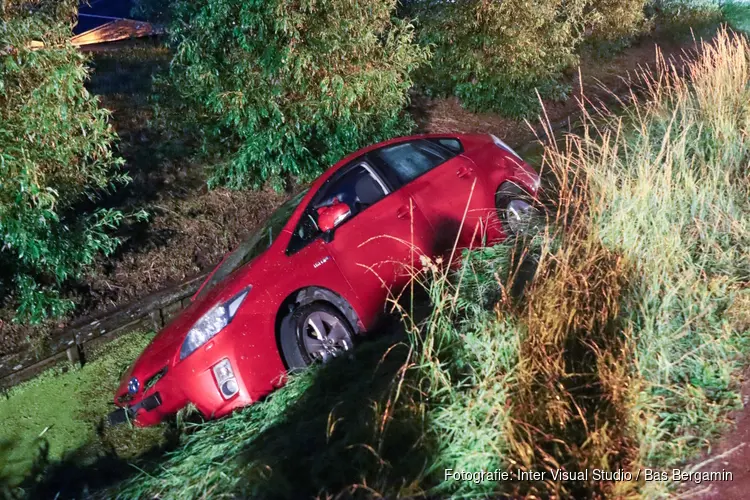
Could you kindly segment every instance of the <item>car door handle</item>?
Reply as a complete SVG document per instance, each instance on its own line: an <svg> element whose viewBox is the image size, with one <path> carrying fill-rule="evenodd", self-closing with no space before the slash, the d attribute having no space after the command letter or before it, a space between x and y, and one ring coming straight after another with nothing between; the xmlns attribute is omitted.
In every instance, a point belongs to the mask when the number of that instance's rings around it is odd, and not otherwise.
<svg viewBox="0 0 750 500"><path fill-rule="evenodd" d="M464 165L459 167L456 173L457 177L461 178L465 178L471 176L473 173L473 169L467 166Z"/></svg>
<svg viewBox="0 0 750 500"><path fill-rule="evenodd" d="M409 216L410 212L409 207L404 205L399 208L396 213L398 219L407 219Z"/></svg>

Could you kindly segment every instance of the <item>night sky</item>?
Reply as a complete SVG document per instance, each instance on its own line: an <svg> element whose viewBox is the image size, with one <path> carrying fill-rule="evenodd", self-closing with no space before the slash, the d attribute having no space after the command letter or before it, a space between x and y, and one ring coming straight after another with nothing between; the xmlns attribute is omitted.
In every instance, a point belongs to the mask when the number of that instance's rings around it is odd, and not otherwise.
<svg viewBox="0 0 750 500"><path fill-rule="evenodd" d="M132 7L132 0L90 0L90 5L86 5L82 2L79 11L79 18L77 26L73 29L75 34L79 34L111 21L108 17L121 18L131 18L130 12ZM103 17L88 17L90 16L105 16Z"/></svg>

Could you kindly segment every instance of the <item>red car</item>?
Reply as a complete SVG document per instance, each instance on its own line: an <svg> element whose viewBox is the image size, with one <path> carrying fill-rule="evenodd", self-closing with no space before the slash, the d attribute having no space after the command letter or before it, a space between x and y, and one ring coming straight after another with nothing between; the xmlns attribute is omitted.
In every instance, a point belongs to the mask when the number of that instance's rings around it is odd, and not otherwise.
<svg viewBox="0 0 750 500"><path fill-rule="evenodd" d="M154 338L121 380L114 402L121 408L109 415L111 424L131 419L140 427L154 424L192 402L207 418L218 417L255 402L283 384L286 372L328 359L353 347L353 338L372 330L384 312L389 292L409 283L406 266L418 265L421 253L433 257L450 254L453 248L495 244L514 232L520 232L530 212L540 183L539 175L504 143L492 135L423 135L395 139L365 148L345 158L324 173L309 188L280 206L263 226L218 265L193 298L192 303Z"/></svg>

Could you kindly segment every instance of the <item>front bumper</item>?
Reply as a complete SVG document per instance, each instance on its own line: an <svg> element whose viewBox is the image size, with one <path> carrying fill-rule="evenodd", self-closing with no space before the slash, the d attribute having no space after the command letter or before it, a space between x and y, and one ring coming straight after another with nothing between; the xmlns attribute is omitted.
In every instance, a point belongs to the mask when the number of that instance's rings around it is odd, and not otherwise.
<svg viewBox="0 0 750 500"><path fill-rule="evenodd" d="M111 420L118 421L132 417L131 421L138 427L156 425L188 405L192 405L207 419L220 417L239 407L248 405L274 390L285 371L273 333L262 333L261 325L273 325L274 313L269 313L269 317L246 314L246 306L225 329L182 361L176 361L178 342L152 352L148 346L122 378L114 396L114 404L126 410L116 412ZM227 398L222 394L213 368L225 358L229 360L238 385L239 393ZM146 408L141 401L159 393L160 404ZM136 378L141 382L135 387L128 387L131 378Z"/></svg>
<svg viewBox="0 0 750 500"><path fill-rule="evenodd" d="M139 410L144 410L148 413L162 405L162 400L160 394L157 392L145 398L133 405L120 408L110 413L107 418L108 423L112 426L134 421Z"/></svg>
<svg viewBox="0 0 750 500"><path fill-rule="evenodd" d="M131 399L128 392L127 380L132 374L128 374L115 395L115 404L121 408L110 413L108 420L112 426L128 421L139 427L145 427L158 424L189 404L194 405L199 412L207 418L217 418L226 414L240 406L245 406L252 403L254 399L240 372L235 368L234 372L239 388L238 393L227 399L222 396L212 369L217 363L216 356L210 357L205 352L205 360L202 353L189 360L172 367L160 378L143 392L139 392ZM237 366L233 358L232 366ZM148 381L149 377L142 377Z"/></svg>

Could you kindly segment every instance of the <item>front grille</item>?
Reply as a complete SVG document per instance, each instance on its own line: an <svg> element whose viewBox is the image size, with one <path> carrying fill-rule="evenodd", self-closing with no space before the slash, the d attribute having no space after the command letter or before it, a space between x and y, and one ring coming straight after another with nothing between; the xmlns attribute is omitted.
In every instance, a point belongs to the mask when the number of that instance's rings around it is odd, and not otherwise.
<svg viewBox="0 0 750 500"><path fill-rule="evenodd" d="M167 367L164 367L151 377L147 380L144 386L144 391L148 390L156 384L167 372Z"/></svg>

